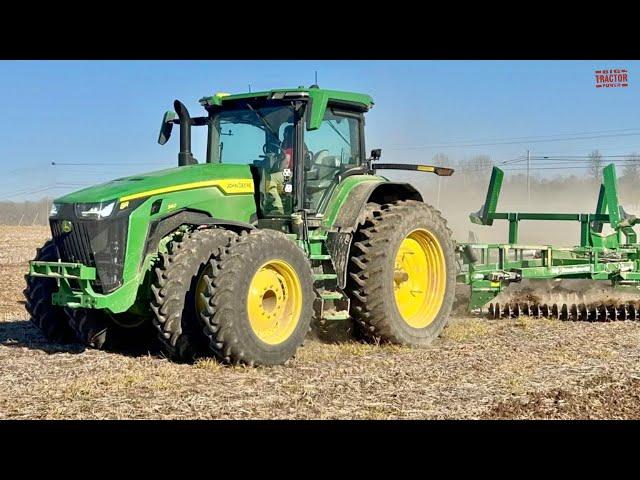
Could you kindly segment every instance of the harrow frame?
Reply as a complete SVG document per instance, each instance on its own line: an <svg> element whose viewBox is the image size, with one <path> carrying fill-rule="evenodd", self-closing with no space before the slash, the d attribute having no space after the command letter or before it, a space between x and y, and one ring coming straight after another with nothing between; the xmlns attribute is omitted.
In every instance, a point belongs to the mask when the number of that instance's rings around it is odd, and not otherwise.
<svg viewBox="0 0 640 480"><path fill-rule="evenodd" d="M471 289L469 310L474 311L480 309L494 298L511 283L527 279L539 280L565 278L574 279L609 280L615 288L640 288L640 245L633 227L639 220L635 216L627 214L619 204L616 171L613 163L603 169L603 177L595 213L503 213L496 210L504 173L497 166L493 169L485 202L479 211L470 215L471 221L476 224L492 226L494 220L509 220L509 243L479 243L467 242L458 244L458 249L463 261L463 269L458 275L458 282L468 284ZM571 247L555 247L551 245L527 245L517 243L519 222L524 220L537 221L577 221L581 223L580 245ZM609 234L602 234L604 224L609 224L614 231Z"/></svg>

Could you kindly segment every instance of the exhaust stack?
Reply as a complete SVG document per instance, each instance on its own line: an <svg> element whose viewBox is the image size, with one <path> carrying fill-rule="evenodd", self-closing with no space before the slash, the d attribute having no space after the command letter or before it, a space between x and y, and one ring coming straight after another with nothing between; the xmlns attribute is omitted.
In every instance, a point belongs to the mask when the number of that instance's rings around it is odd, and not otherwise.
<svg viewBox="0 0 640 480"><path fill-rule="evenodd" d="M186 106L178 100L174 100L174 109L176 112L180 123L180 150L178 156L178 165L181 166L196 164L197 162L191 151L191 132L192 120Z"/></svg>

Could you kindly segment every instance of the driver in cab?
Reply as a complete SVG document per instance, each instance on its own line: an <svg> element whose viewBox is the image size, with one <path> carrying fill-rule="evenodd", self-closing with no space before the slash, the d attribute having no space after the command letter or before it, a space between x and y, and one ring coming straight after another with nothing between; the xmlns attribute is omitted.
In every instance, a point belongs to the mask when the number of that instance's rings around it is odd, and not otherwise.
<svg viewBox="0 0 640 480"><path fill-rule="evenodd" d="M267 175L266 190L270 206L268 214L275 215L285 215L285 210L283 203L283 195L290 201L290 195L292 191L291 185L293 172L294 154L295 128L293 125L287 125L283 132L283 139L280 147L281 151L280 157L275 171ZM308 156L308 149L304 144L304 156ZM291 208L287 208L290 214Z"/></svg>

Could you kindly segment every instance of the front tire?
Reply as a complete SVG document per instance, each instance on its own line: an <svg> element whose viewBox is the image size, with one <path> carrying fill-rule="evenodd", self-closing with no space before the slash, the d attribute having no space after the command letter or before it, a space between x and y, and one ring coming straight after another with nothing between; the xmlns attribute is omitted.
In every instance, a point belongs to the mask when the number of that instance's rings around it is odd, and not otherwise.
<svg viewBox="0 0 640 480"><path fill-rule="evenodd" d="M42 332L47 340L56 343L72 343L75 339L74 334L67 322L67 317L62 306L52 305L52 294L57 291L56 281L52 278L26 276L26 288L23 292L26 299L26 308L31 316L31 320ZM49 240L38 250L34 261L58 261L57 251L53 242Z"/></svg>
<svg viewBox="0 0 640 480"><path fill-rule="evenodd" d="M269 230L256 230L249 232L242 232L221 255L213 272L211 292L203 292L208 298L207 307L201 316L202 323L209 338L209 345L214 354L225 363L256 365L275 365L284 363L293 356L309 331L313 314L313 277L307 256L295 243L280 232Z"/></svg>
<svg viewBox="0 0 640 480"><path fill-rule="evenodd" d="M439 335L447 323L455 295L456 268L454 244L446 222L434 208L421 202L406 200L371 208L367 219L357 232L352 245L347 290L351 298L351 314L361 328L363 335L369 339L419 347L428 345Z"/></svg>
<svg viewBox="0 0 640 480"><path fill-rule="evenodd" d="M74 309L65 308L69 324L76 336L77 340L86 346L93 349L114 351L131 350L141 350L148 349L151 343L152 337L148 319L140 319L137 325L128 328L117 324L114 319L109 313L99 310L79 308Z"/></svg>

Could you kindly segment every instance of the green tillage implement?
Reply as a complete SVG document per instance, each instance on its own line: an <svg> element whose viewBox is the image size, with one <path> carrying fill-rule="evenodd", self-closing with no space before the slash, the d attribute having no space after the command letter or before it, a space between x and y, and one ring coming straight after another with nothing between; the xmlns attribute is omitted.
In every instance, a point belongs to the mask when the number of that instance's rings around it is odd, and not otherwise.
<svg viewBox="0 0 640 480"><path fill-rule="evenodd" d="M551 279L576 279L609 280L615 288L636 289L640 287L640 247L633 227L639 221L635 216L627 214L619 204L615 166L611 163L604 170L595 213L510 213L496 212L504 172L495 166L493 169L485 202L479 212L470 214L471 222L481 225L492 225L494 220L507 220L509 224L509 243L459 243L457 247L466 267L458 276L458 282L468 284L471 288L469 310L478 310L487 304L512 282L519 282L524 279L538 280ZM602 317L607 319L638 318L635 305L541 305L525 303L490 304L489 313L495 317L513 317L523 314L537 316L552 316L579 319L594 319ZM556 247L549 245L530 245L518 243L518 224L522 221L577 221L581 224L580 245L573 247ZM609 224L614 231L607 235L602 233L603 224Z"/></svg>

